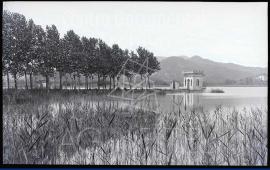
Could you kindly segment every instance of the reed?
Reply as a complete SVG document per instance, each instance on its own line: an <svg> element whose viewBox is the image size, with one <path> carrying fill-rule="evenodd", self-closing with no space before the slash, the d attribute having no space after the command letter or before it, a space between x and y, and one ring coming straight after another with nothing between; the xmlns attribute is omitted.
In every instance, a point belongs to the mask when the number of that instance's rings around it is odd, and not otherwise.
<svg viewBox="0 0 270 170"><path fill-rule="evenodd" d="M50 91L49 93L41 91L4 92L5 99L3 107L3 160L5 164L64 164L141 165L257 165L267 165L267 110L260 108L245 109L240 110L224 108L220 105L213 111L209 112L200 107L187 111L178 110L174 112L157 114L141 109L132 109L121 106L119 101L106 98L106 93L79 91L75 92L63 91Z"/></svg>

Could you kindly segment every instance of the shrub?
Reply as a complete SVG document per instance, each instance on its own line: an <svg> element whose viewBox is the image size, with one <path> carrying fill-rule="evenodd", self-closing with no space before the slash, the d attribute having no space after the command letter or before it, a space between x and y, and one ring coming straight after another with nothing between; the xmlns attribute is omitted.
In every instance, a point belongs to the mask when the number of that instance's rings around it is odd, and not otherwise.
<svg viewBox="0 0 270 170"><path fill-rule="evenodd" d="M221 89L211 89L211 91L209 92L214 93L223 93L225 92Z"/></svg>

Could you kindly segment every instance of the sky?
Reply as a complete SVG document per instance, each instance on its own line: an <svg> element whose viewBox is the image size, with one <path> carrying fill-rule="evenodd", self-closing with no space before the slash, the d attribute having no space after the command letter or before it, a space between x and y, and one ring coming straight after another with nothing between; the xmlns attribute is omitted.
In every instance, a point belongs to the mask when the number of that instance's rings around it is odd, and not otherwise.
<svg viewBox="0 0 270 170"><path fill-rule="evenodd" d="M268 67L268 18L267 14L268 6L267 2L248 2L244 3L212 2L107 2L44 2L3 2L3 8L12 12L22 13L27 19L32 18L37 25L41 25L45 29L46 25L55 24L62 38L66 32L71 29L80 36L100 38L110 45L116 43L123 49L136 50L137 46L142 46L151 51L157 56L167 57L172 56L186 56L190 57L197 55L215 61L229 63L233 63L247 66Z"/></svg>

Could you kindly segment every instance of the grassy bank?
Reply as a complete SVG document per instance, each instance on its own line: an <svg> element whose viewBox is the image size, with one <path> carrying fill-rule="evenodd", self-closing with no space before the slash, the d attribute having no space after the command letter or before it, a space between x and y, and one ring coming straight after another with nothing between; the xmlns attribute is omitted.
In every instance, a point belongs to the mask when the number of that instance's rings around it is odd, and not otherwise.
<svg viewBox="0 0 270 170"><path fill-rule="evenodd" d="M203 108L195 108L186 112L180 110L176 112L156 114L148 111L121 107L120 102L106 98L107 91L51 91L4 91L3 98L3 162L10 164L75 164L138 165L266 165L267 156L267 110L255 108L248 110L241 110L225 109L220 106L211 112L205 112Z"/></svg>

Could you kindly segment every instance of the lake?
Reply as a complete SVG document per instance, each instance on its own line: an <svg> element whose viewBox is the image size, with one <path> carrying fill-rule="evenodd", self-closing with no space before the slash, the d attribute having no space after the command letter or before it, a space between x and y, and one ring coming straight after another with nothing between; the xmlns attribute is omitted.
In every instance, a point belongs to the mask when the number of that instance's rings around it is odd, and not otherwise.
<svg viewBox="0 0 270 170"><path fill-rule="evenodd" d="M133 99L141 96L141 99L133 101L127 100L125 99L132 98L132 94L130 93L124 95L125 100L119 93L117 98L106 96L100 99L94 99L89 95L85 96L76 100L81 103L90 103L95 110L97 106L98 107L111 107L116 105L125 108L135 107L144 109L146 110L164 113L169 113L174 111L178 112L179 108L183 111L190 111L190 109L202 107L206 111L211 111L220 105L224 108L233 109L233 108L240 109L247 108L245 109L256 108L267 109L267 87L207 87L204 92L194 92L186 93L188 92L176 93L169 93L165 95L153 95L148 95L150 94L145 95L141 93L134 94ZM222 89L225 93L210 93L211 89ZM51 104L58 109L58 101Z"/></svg>
<svg viewBox="0 0 270 170"><path fill-rule="evenodd" d="M267 108L267 87L207 87L203 93L178 93L168 94L164 96L159 96L158 101L160 105L161 110L165 112L174 110L177 104L181 102L182 108L188 109L193 107L202 106L206 109L212 109L219 105L229 108L242 108L246 107L247 108L254 107ZM211 89L222 89L225 93L210 93Z"/></svg>
<svg viewBox="0 0 270 170"><path fill-rule="evenodd" d="M248 109L253 108L267 109L267 87L207 87L204 92L193 92L188 93L184 92L180 93L169 93L165 95L155 94L151 95L147 94L147 95L140 93L134 94L133 99L141 96L141 99L133 101L125 99L132 98L131 92L124 96L124 100L120 93L116 98L103 95L99 97L93 97L89 94L85 94L84 96L79 96L70 100L83 104L90 104L93 109L97 109L97 107L113 107L130 108L134 107L139 108L146 110L164 113L178 112L179 108L183 111L190 111L190 109L203 107L204 111L211 111L220 105L224 108L232 109L235 108L240 110L244 108ZM49 102L55 112L59 109L59 102L54 100ZM211 89L222 89L225 93L210 93Z"/></svg>

